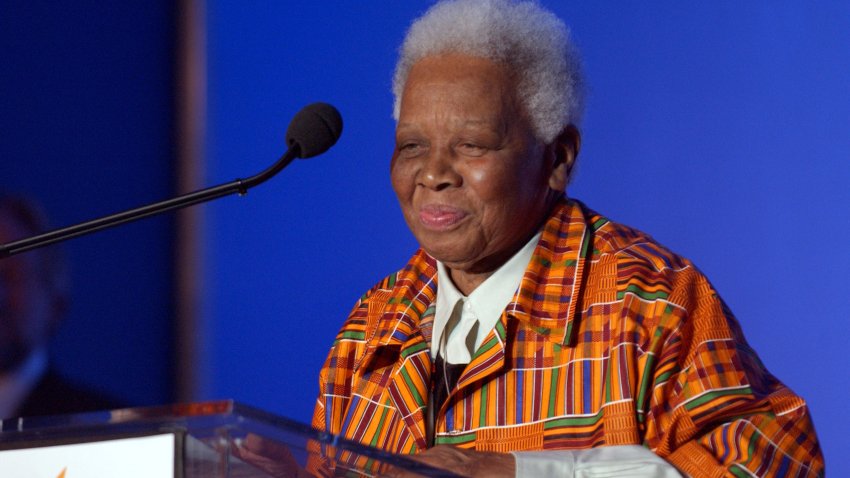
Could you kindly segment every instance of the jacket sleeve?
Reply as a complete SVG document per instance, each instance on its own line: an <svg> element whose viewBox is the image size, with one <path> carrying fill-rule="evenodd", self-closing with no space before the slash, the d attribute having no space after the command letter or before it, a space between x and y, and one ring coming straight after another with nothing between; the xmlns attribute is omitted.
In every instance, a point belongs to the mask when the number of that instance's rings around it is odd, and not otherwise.
<svg viewBox="0 0 850 478"><path fill-rule="evenodd" d="M666 307L661 320L675 325L665 339L655 370L655 383L647 417L647 445L686 474L696 477L745 476L778 476L811 477L823 476L823 460L808 409L804 401L770 374L747 343L735 319L704 276L691 267L677 273L669 300L675 307Z"/></svg>
<svg viewBox="0 0 850 478"><path fill-rule="evenodd" d="M381 307L388 294L386 289L392 280L392 276L385 279L371 289L358 300L337 335L319 374L319 393L317 398L311 423L314 429L336 435L340 434L352 391L352 381L355 365L362 356L369 331L370 307ZM335 450L312 441L308 445L309 456L307 470L318 477L330 474L334 464L326 457L334 456Z"/></svg>

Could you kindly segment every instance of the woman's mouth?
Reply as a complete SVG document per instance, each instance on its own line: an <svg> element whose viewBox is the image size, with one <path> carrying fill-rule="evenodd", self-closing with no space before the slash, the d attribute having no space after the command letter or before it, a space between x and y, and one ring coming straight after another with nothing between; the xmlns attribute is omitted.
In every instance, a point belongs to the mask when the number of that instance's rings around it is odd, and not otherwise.
<svg viewBox="0 0 850 478"><path fill-rule="evenodd" d="M469 215L463 210L450 206L444 205L426 205L419 210L419 220L426 228L438 231L442 231L450 229Z"/></svg>

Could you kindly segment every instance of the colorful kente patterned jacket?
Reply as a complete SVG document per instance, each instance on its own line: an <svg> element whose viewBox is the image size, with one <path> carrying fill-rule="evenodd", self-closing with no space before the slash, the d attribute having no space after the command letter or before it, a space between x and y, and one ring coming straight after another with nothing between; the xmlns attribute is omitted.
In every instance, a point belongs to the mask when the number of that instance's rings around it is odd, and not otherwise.
<svg viewBox="0 0 850 478"><path fill-rule="evenodd" d="M642 444L690 476L822 476L824 463L805 402L768 373L743 336L738 324L706 278L690 262L671 253L646 235L608 220L565 198L554 209L514 298L460 377L457 387L437 414L436 442L485 451L580 449L608 445ZM383 280L359 300L338 335L320 375L320 391L312 426L391 452L410 454L427 448L425 416L432 369L429 347L437 289L435 260L420 249L403 269Z"/></svg>

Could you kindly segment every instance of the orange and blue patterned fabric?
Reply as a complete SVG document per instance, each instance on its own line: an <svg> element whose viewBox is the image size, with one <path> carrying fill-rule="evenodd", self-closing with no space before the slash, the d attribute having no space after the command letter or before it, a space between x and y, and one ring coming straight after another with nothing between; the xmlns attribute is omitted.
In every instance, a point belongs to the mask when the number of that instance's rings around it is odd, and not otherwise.
<svg viewBox="0 0 850 478"><path fill-rule="evenodd" d="M771 375L746 343L737 322L705 277L688 261L672 253L645 234L605 219L576 201L563 198L553 210L515 296L461 375L457 386L437 414L436 443L488 451L583 449L611 445L642 444L690 476L823 476L823 459L805 402ZM425 416L433 366L429 350L438 283L435 259L420 249L403 269L381 281L359 300L336 338L320 376L320 392L313 420L313 427L395 453L412 454L427 448ZM351 464L368 469L370 462Z"/></svg>

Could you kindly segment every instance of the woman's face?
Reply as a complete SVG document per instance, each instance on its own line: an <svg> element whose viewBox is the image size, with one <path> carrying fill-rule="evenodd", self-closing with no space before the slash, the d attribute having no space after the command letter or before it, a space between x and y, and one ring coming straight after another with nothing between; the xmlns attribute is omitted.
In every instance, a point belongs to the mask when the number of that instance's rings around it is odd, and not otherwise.
<svg viewBox="0 0 850 478"><path fill-rule="evenodd" d="M483 58L453 54L423 58L411 68L402 96L400 114L396 131L396 145L391 164L391 180L407 223L422 247L452 270L452 278L459 287L457 274L489 275L512 256L536 231L544 219L559 184L551 184L554 156L534 135L532 127L516 97L514 80L505 66Z"/></svg>

